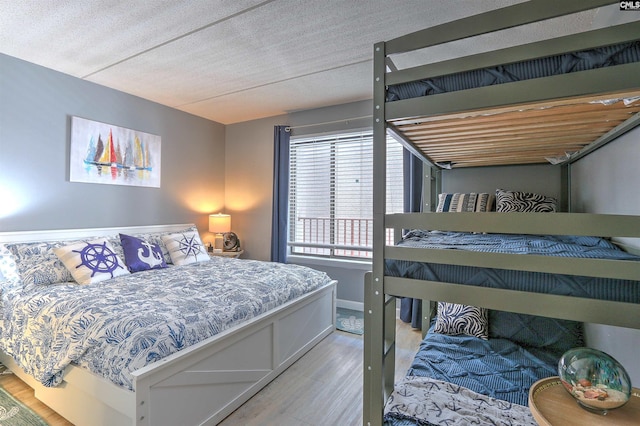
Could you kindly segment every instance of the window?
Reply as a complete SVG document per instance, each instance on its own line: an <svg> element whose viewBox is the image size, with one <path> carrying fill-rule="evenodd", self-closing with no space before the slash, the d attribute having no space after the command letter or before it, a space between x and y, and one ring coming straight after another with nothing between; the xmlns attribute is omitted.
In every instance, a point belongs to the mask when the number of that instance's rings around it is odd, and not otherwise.
<svg viewBox="0 0 640 426"><path fill-rule="evenodd" d="M373 136L372 131L318 137L292 138L290 145L289 224L288 244L292 254L310 255L327 257L372 258L373 212ZM403 149L399 142L388 135L387 148L387 212L403 212Z"/></svg>

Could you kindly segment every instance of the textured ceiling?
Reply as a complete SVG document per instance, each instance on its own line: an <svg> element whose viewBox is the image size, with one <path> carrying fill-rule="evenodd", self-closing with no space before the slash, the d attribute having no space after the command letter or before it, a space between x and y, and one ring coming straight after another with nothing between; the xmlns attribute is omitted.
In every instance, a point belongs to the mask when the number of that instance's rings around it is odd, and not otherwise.
<svg viewBox="0 0 640 426"><path fill-rule="evenodd" d="M473 14L518 3L522 0L463 0L454 2L438 0L150 0L141 1L103 0L16 1L0 0L0 52L18 58L225 124L229 124L302 110L368 99L372 97L372 55L374 43ZM458 43L423 53L434 61L546 37L581 31L623 20L640 19L640 13L621 13L616 4L611 7L563 20L532 26L529 32L516 31ZM398 56L396 65L411 66L417 59Z"/></svg>

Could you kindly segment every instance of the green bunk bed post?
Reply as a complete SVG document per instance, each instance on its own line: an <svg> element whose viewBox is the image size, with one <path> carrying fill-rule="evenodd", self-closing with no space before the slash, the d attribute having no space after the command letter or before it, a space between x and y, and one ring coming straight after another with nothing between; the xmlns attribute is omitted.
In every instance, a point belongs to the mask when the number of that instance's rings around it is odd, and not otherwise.
<svg viewBox="0 0 640 426"><path fill-rule="evenodd" d="M364 387L363 404L363 426L381 426L384 402L393 390L395 361L395 320L392 329L388 325L390 321L386 314L392 307L393 319L395 318L395 298L386 298L383 285L384 275L385 217L386 181L386 126L384 109L386 92L385 73L385 43L379 43L374 46L374 105L373 120L374 142L374 168L373 217L374 221L373 236L373 270L365 276L365 316L363 380ZM389 336L386 331L391 331Z"/></svg>

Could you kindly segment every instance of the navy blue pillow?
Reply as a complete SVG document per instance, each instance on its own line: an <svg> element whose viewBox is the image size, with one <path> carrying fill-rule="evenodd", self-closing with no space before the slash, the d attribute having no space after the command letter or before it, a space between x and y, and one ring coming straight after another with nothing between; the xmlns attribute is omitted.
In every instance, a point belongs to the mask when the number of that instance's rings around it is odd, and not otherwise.
<svg viewBox="0 0 640 426"><path fill-rule="evenodd" d="M119 234L125 257L125 263L131 272L137 272L152 269L159 269L167 267L161 248L157 243L151 243L139 238L123 234Z"/></svg>
<svg viewBox="0 0 640 426"><path fill-rule="evenodd" d="M489 338L503 338L522 345L537 348L547 348L561 354L572 348L584 346L583 333L583 324L579 322L521 314L499 311L489 310Z"/></svg>

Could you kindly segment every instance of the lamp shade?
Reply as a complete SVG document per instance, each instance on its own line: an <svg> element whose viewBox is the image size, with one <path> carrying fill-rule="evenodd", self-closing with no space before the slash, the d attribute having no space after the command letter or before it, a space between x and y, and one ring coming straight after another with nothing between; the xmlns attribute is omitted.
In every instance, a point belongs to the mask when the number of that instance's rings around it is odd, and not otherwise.
<svg viewBox="0 0 640 426"><path fill-rule="evenodd" d="M230 226L231 220L230 215L218 213L218 214L209 215L209 232L219 234L225 233L230 231Z"/></svg>

